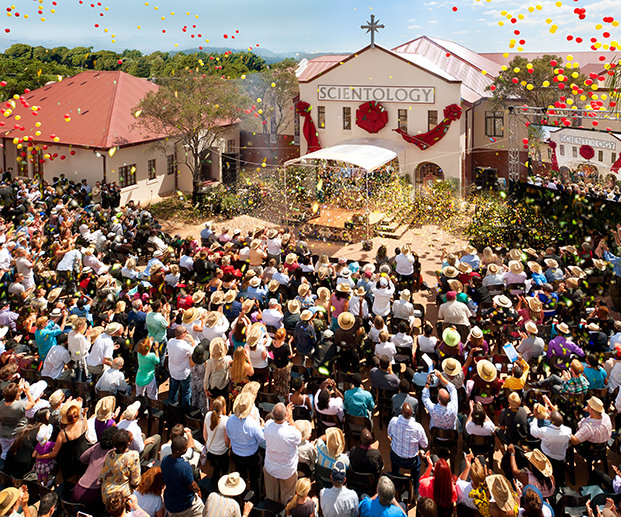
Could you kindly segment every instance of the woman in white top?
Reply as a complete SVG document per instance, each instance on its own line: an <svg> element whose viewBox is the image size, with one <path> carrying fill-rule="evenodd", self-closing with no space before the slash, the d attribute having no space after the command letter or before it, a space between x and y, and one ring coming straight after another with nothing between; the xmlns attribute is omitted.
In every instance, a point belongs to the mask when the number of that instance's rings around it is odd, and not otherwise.
<svg viewBox="0 0 621 517"><path fill-rule="evenodd" d="M130 256L126 261L124 266L121 271L122 278L134 279L138 278L140 274L140 271L136 270L136 259Z"/></svg>
<svg viewBox="0 0 621 517"><path fill-rule="evenodd" d="M94 271L96 275L102 275L108 272L109 267L104 264L94 253L94 247L89 247L83 250L83 267L90 267Z"/></svg>
<svg viewBox="0 0 621 517"><path fill-rule="evenodd" d="M468 435L483 436L491 436L494 434L496 426L492 420L487 415L483 406L479 401L475 403L472 399L470 402L470 407L471 411L466 421L465 428Z"/></svg>
<svg viewBox="0 0 621 517"><path fill-rule="evenodd" d="M418 335L416 341L417 345L417 349L420 354L424 353L429 354L435 354L438 338L432 335L433 331L432 325L425 321L423 328L423 334Z"/></svg>
<svg viewBox="0 0 621 517"><path fill-rule="evenodd" d="M203 429L203 437L205 441L205 449L207 458L213 469L212 479L219 479L222 475L227 473L229 468L229 451L230 441L226 432L226 425L228 418L226 414L226 403L224 397L220 396L213 400L212 406L212 410L207 413L205 417Z"/></svg>
<svg viewBox="0 0 621 517"><path fill-rule="evenodd" d="M272 341L268 334L267 329L263 323L258 322L253 324L248 332L245 346L251 363L254 369L254 374L250 380L262 383L266 382L269 376L268 357L268 353L267 348Z"/></svg>
<svg viewBox="0 0 621 517"><path fill-rule="evenodd" d="M395 287L391 280L386 276L380 276L376 282L375 286L371 290L374 299L372 308L372 312L376 315L379 315L385 317L389 315L391 310L391 299L395 291Z"/></svg>
<svg viewBox="0 0 621 517"><path fill-rule="evenodd" d="M15 249L14 254L16 256L15 263L15 268L18 273L22 273L24 277L22 284L25 288L27 290L35 286L35 283L33 269L34 265L28 258L29 253L27 249L21 247Z"/></svg>
<svg viewBox="0 0 621 517"><path fill-rule="evenodd" d="M87 322L85 318L81 317L76 320L76 321L71 331L69 332L67 346L72 361L74 361L78 369L86 372L86 359L90 350L91 344L87 336Z"/></svg>
<svg viewBox="0 0 621 517"><path fill-rule="evenodd" d="M402 281L406 281L410 279L414 272L414 268L415 258L411 253L408 245L403 245L400 254L395 257L395 268L396 272L400 275Z"/></svg>
<svg viewBox="0 0 621 517"><path fill-rule="evenodd" d="M320 387L315 396L315 408L319 415L336 415L342 421L344 417L343 396L336 386L336 382L332 379L326 379ZM334 426L335 424L331 422L326 422L322 420L322 422L325 426L330 427Z"/></svg>

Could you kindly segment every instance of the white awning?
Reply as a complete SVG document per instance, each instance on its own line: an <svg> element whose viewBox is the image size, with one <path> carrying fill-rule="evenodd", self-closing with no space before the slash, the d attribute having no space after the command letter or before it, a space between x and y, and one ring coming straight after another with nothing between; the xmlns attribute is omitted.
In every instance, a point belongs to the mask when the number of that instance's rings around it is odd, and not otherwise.
<svg viewBox="0 0 621 517"><path fill-rule="evenodd" d="M358 138L333 146L316 151L295 159L287 161L285 165L297 163L306 163L311 160L332 160L350 164L370 172L379 168L394 159L405 150L404 146L398 143L384 139L372 138Z"/></svg>

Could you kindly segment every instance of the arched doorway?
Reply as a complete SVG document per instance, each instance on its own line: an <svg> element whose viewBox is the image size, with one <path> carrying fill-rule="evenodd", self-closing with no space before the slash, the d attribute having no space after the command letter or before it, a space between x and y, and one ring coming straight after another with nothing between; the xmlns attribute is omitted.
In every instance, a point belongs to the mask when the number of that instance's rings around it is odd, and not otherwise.
<svg viewBox="0 0 621 517"><path fill-rule="evenodd" d="M422 162L416 167L415 176L415 181L416 185L428 186L438 180L444 180L444 174L442 168L436 164L431 162Z"/></svg>

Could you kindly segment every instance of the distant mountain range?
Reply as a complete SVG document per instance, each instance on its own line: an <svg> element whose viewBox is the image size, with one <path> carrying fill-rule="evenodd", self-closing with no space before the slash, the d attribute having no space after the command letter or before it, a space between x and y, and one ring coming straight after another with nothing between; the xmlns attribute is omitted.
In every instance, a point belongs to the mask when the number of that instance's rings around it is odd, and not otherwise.
<svg viewBox="0 0 621 517"><path fill-rule="evenodd" d="M303 59L312 59L322 55L341 54L339 53L313 53L301 51L293 51L277 52L267 49L259 47L252 48L253 53L263 58L267 64L271 64L287 58L292 58L299 62ZM244 49L228 47L204 47L200 49L198 47L189 49L170 51L171 54L178 53L192 54L197 52L216 53L223 53L228 51L237 52L247 51L248 47Z"/></svg>

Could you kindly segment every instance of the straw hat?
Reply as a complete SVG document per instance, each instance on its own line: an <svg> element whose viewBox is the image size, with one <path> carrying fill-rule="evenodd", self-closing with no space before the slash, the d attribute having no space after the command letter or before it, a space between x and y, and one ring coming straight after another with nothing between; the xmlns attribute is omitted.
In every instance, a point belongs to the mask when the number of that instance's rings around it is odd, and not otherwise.
<svg viewBox="0 0 621 517"><path fill-rule="evenodd" d="M235 400L233 406L233 414L241 419L248 417L254 406L255 397L250 393L240 393Z"/></svg>
<svg viewBox="0 0 621 517"><path fill-rule="evenodd" d="M539 403L536 403L533 408L533 413L536 419L548 419L549 417L549 413L545 406Z"/></svg>
<svg viewBox="0 0 621 517"><path fill-rule="evenodd" d="M408 301L409 301L411 296L411 292L407 289L405 289L401 292L400 296L401 300Z"/></svg>
<svg viewBox="0 0 621 517"><path fill-rule="evenodd" d="M263 336L263 324L259 322L252 324L247 334L246 344L251 347L255 345Z"/></svg>
<svg viewBox="0 0 621 517"><path fill-rule="evenodd" d="M538 334L538 329L536 324L531 320L530 320L525 323L525 330L529 333L534 335Z"/></svg>
<svg viewBox="0 0 621 517"><path fill-rule="evenodd" d="M451 266L446 266L442 271L443 275L448 278L455 278L457 277L459 273L457 269L455 267Z"/></svg>
<svg viewBox="0 0 621 517"><path fill-rule="evenodd" d="M53 303L57 300L60 295L62 288L61 287L58 287L54 288L48 293L47 300L49 303Z"/></svg>
<svg viewBox="0 0 621 517"><path fill-rule="evenodd" d="M340 273L339 273L341 277L345 278L349 278L351 275L352 271L348 268L346 267L347 268L343 268Z"/></svg>
<svg viewBox="0 0 621 517"><path fill-rule="evenodd" d="M256 399L258 393L260 389L261 385L260 383L255 381L251 381L251 382L246 383L242 389L241 393L248 393L252 395Z"/></svg>
<svg viewBox="0 0 621 517"><path fill-rule="evenodd" d="M303 321L308 321L313 317L313 313L309 310L305 310L301 312L300 319Z"/></svg>
<svg viewBox="0 0 621 517"><path fill-rule="evenodd" d="M246 313L248 313L254 308L255 304L255 300L251 298L247 299L242 302L242 310Z"/></svg>
<svg viewBox="0 0 621 517"><path fill-rule="evenodd" d="M60 411L61 424L68 424L67 416L66 415L69 409L74 406L81 410L82 406L82 402L75 399L67 401L61 406Z"/></svg>
<svg viewBox="0 0 621 517"><path fill-rule="evenodd" d="M310 437L312 433L312 425L310 421L306 420L296 420L295 423L296 427L300 430L302 437L303 440L308 440Z"/></svg>
<svg viewBox="0 0 621 517"><path fill-rule="evenodd" d="M607 269L607 265L606 261L599 259L593 259L593 263L596 268L601 271L605 271Z"/></svg>
<svg viewBox="0 0 621 517"><path fill-rule="evenodd" d="M218 488L221 494L225 496L235 497L241 494L245 491L246 485L244 480L243 480L238 472L235 472L228 474L221 477L218 482Z"/></svg>
<svg viewBox="0 0 621 517"><path fill-rule="evenodd" d="M558 268L558 262L554 259L549 258L544 260L545 264L550 268L555 269L553 268Z"/></svg>
<svg viewBox="0 0 621 517"><path fill-rule="evenodd" d="M192 296L192 300L193 304L198 304L202 302L204 300L205 296L205 292L201 290L195 292ZM213 293L214 294L220 291L217 291ZM213 299L213 295L212 294L212 299Z"/></svg>
<svg viewBox="0 0 621 517"><path fill-rule="evenodd" d="M594 411L595 411L599 413L603 413L604 409L604 405L602 401L597 397L593 396L587 400L587 405Z"/></svg>
<svg viewBox="0 0 621 517"><path fill-rule="evenodd" d="M297 259L297 255L293 253L290 253L286 255L285 259L285 263L289 264L293 264L296 260Z"/></svg>
<svg viewBox="0 0 621 517"><path fill-rule="evenodd" d="M499 267L497 264L493 263L488 265L488 272L494 274L498 273L499 269Z"/></svg>
<svg viewBox="0 0 621 517"><path fill-rule="evenodd" d="M361 297L366 296L366 292L364 288L365 287L359 286L354 292L355 295ZM403 292L402 294L402 300L403 298Z"/></svg>
<svg viewBox="0 0 621 517"><path fill-rule="evenodd" d="M534 273L541 274L543 270L542 269L541 265L538 263L533 261L529 261L527 264L530 270Z"/></svg>
<svg viewBox="0 0 621 517"><path fill-rule="evenodd" d="M124 410L122 417L126 420L134 420L137 418L141 405L140 401L135 401Z"/></svg>
<svg viewBox="0 0 621 517"><path fill-rule="evenodd" d="M233 289L230 289L224 296L224 303L229 304L235 301L236 298L238 294L237 290Z"/></svg>
<svg viewBox="0 0 621 517"><path fill-rule="evenodd" d="M546 457L542 451L538 449L534 449L533 451L525 453L526 458L530 461L530 463L546 477L551 477L553 473L552 466L550 460Z"/></svg>
<svg viewBox="0 0 621 517"><path fill-rule="evenodd" d="M295 300L291 300L287 302L287 308L289 313L294 314L299 314L300 312L300 305L299 301Z"/></svg>
<svg viewBox="0 0 621 517"><path fill-rule="evenodd" d="M577 289L579 285L579 281L578 278L572 277L565 279L565 283L569 288L573 289Z"/></svg>
<svg viewBox="0 0 621 517"><path fill-rule="evenodd" d="M537 257L537 253L536 250L530 247L529 248L523 249L523 252L530 256Z"/></svg>
<svg viewBox="0 0 621 517"><path fill-rule="evenodd" d="M275 292L279 289L280 285L280 283L276 280L271 280L268 285L268 291L271 292Z"/></svg>
<svg viewBox="0 0 621 517"><path fill-rule="evenodd" d="M269 239L273 239L277 237L278 236L278 232L277 229L273 228L267 231L267 238Z"/></svg>
<svg viewBox="0 0 621 517"><path fill-rule="evenodd" d="M457 293L462 293L463 291L463 285L461 281L455 279L447 280L451 290L456 292Z"/></svg>
<svg viewBox="0 0 621 517"><path fill-rule="evenodd" d="M444 373L445 373L449 376L453 376L458 374L461 369L461 364L454 358L450 357L445 359L442 363L442 368Z"/></svg>
<svg viewBox="0 0 621 517"><path fill-rule="evenodd" d="M468 255L475 254L477 253L477 249L473 246L469 244L465 246L463 251Z"/></svg>
<svg viewBox="0 0 621 517"><path fill-rule="evenodd" d="M329 427L326 431L326 445L330 456L337 458L344 452L345 446L345 440L343 432L340 428L334 427Z"/></svg>
<svg viewBox="0 0 621 517"><path fill-rule="evenodd" d="M462 273L464 274L468 274L472 272L473 270L472 266L471 265L464 262L460 262L458 266L458 270Z"/></svg>
<svg viewBox="0 0 621 517"><path fill-rule="evenodd" d="M499 474L486 477L486 483L497 506L504 512L513 511L518 503L514 495L513 489L510 483L504 475Z"/></svg>
<svg viewBox="0 0 621 517"><path fill-rule="evenodd" d="M0 492L0 516L3 516L9 514L17 502L21 494L21 490L13 487L8 487L10 488L6 488Z"/></svg>
<svg viewBox="0 0 621 517"><path fill-rule="evenodd" d="M568 252L575 255L578 254L578 251L576 247L572 245L568 245L566 246L560 248L560 249Z"/></svg>
<svg viewBox="0 0 621 517"><path fill-rule="evenodd" d="M261 280L259 277L255 276L251 278L249 282L249 285L254 288L258 288L261 284Z"/></svg>
<svg viewBox="0 0 621 517"><path fill-rule="evenodd" d="M445 344L450 347L454 347L458 345L461 339L459 332L455 328L449 327L443 331L442 335L442 339Z"/></svg>
<svg viewBox="0 0 621 517"><path fill-rule="evenodd" d="M250 248L252 249L256 249L260 246L261 242L261 241L257 239L253 239L250 244Z"/></svg>
<svg viewBox="0 0 621 517"><path fill-rule="evenodd" d="M212 312L208 312L205 318L205 323L208 328L212 328L220 321L221 317L221 313L217 311L210 311Z"/></svg>
<svg viewBox="0 0 621 517"><path fill-rule="evenodd" d="M600 329L599 325L593 322L592 322L587 325L587 329L590 331L595 332L599 332L600 330Z"/></svg>
<svg viewBox="0 0 621 517"><path fill-rule="evenodd" d="M193 307L188 309L183 313L182 320L182 324L187 324L192 322L198 318L199 314L199 313L197 309Z"/></svg>
<svg viewBox="0 0 621 517"><path fill-rule="evenodd" d="M225 340L221 337L216 337L211 340L209 346L210 358L216 360L223 359L221 358L225 357L228 350L228 346Z"/></svg>
<svg viewBox="0 0 621 517"><path fill-rule="evenodd" d="M517 260L513 260L509 262L509 269L511 273L518 275L524 272L524 267L522 263L523 262L515 261Z"/></svg>
<svg viewBox="0 0 621 517"><path fill-rule="evenodd" d="M470 337L472 337L476 339L479 339L483 337L483 333L481 329L477 326L475 326L471 329L470 333Z"/></svg>
<svg viewBox="0 0 621 517"><path fill-rule="evenodd" d="M112 416L114 412L116 405L116 400L114 396L107 396L100 399L97 403L95 409L95 413L96 419L104 422L109 420Z"/></svg>
<svg viewBox="0 0 621 517"><path fill-rule="evenodd" d="M573 276L578 278L580 279L585 278L586 274L580 267L576 266L569 266L568 268Z"/></svg>
<svg viewBox="0 0 621 517"><path fill-rule="evenodd" d="M112 335L117 333L123 330L123 325L119 323L115 322L110 322L105 328L105 333L109 335Z"/></svg>
<svg viewBox="0 0 621 517"><path fill-rule="evenodd" d="M101 275L96 281L96 288L99 289L103 288L106 284L107 286L111 279L112 278L108 275Z"/></svg>
<svg viewBox="0 0 621 517"><path fill-rule="evenodd" d="M497 370L493 363L488 360L480 360L477 364L477 372L480 378L487 382L493 382L497 377Z"/></svg>
<svg viewBox="0 0 621 517"><path fill-rule="evenodd" d="M298 295L302 297L305 297L308 293L310 289L310 285L306 283L303 283L299 285L298 290Z"/></svg>
<svg viewBox="0 0 621 517"><path fill-rule="evenodd" d="M342 282L344 283L339 283L336 287L336 291L343 293L350 293L352 292L351 285L346 282Z"/></svg>
<svg viewBox="0 0 621 517"><path fill-rule="evenodd" d="M518 249L511 249L509 252L509 257L511 261L521 261L522 257L522 252Z"/></svg>
<svg viewBox="0 0 621 517"><path fill-rule="evenodd" d="M355 316L350 312L342 312L338 317L337 321L340 328L346 331L351 329L354 325L355 321Z"/></svg>
<svg viewBox="0 0 621 517"><path fill-rule="evenodd" d="M493 303L500 307L506 308L510 308L512 307L512 303L510 299L507 296L503 295L497 295L493 297Z"/></svg>
<svg viewBox="0 0 621 517"><path fill-rule="evenodd" d="M318 298L321 300L327 301L330 297L330 291L328 288L324 287L320 287L317 291Z"/></svg>
<svg viewBox="0 0 621 517"><path fill-rule="evenodd" d="M560 333L565 334L569 334L570 332L570 330L567 324L563 322L557 325L556 324L556 328Z"/></svg>
<svg viewBox="0 0 621 517"><path fill-rule="evenodd" d="M539 298L533 297L529 297L528 299L527 297L527 302L530 310L531 310L535 312L541 311L543 309L543 305Z"/></svg>

